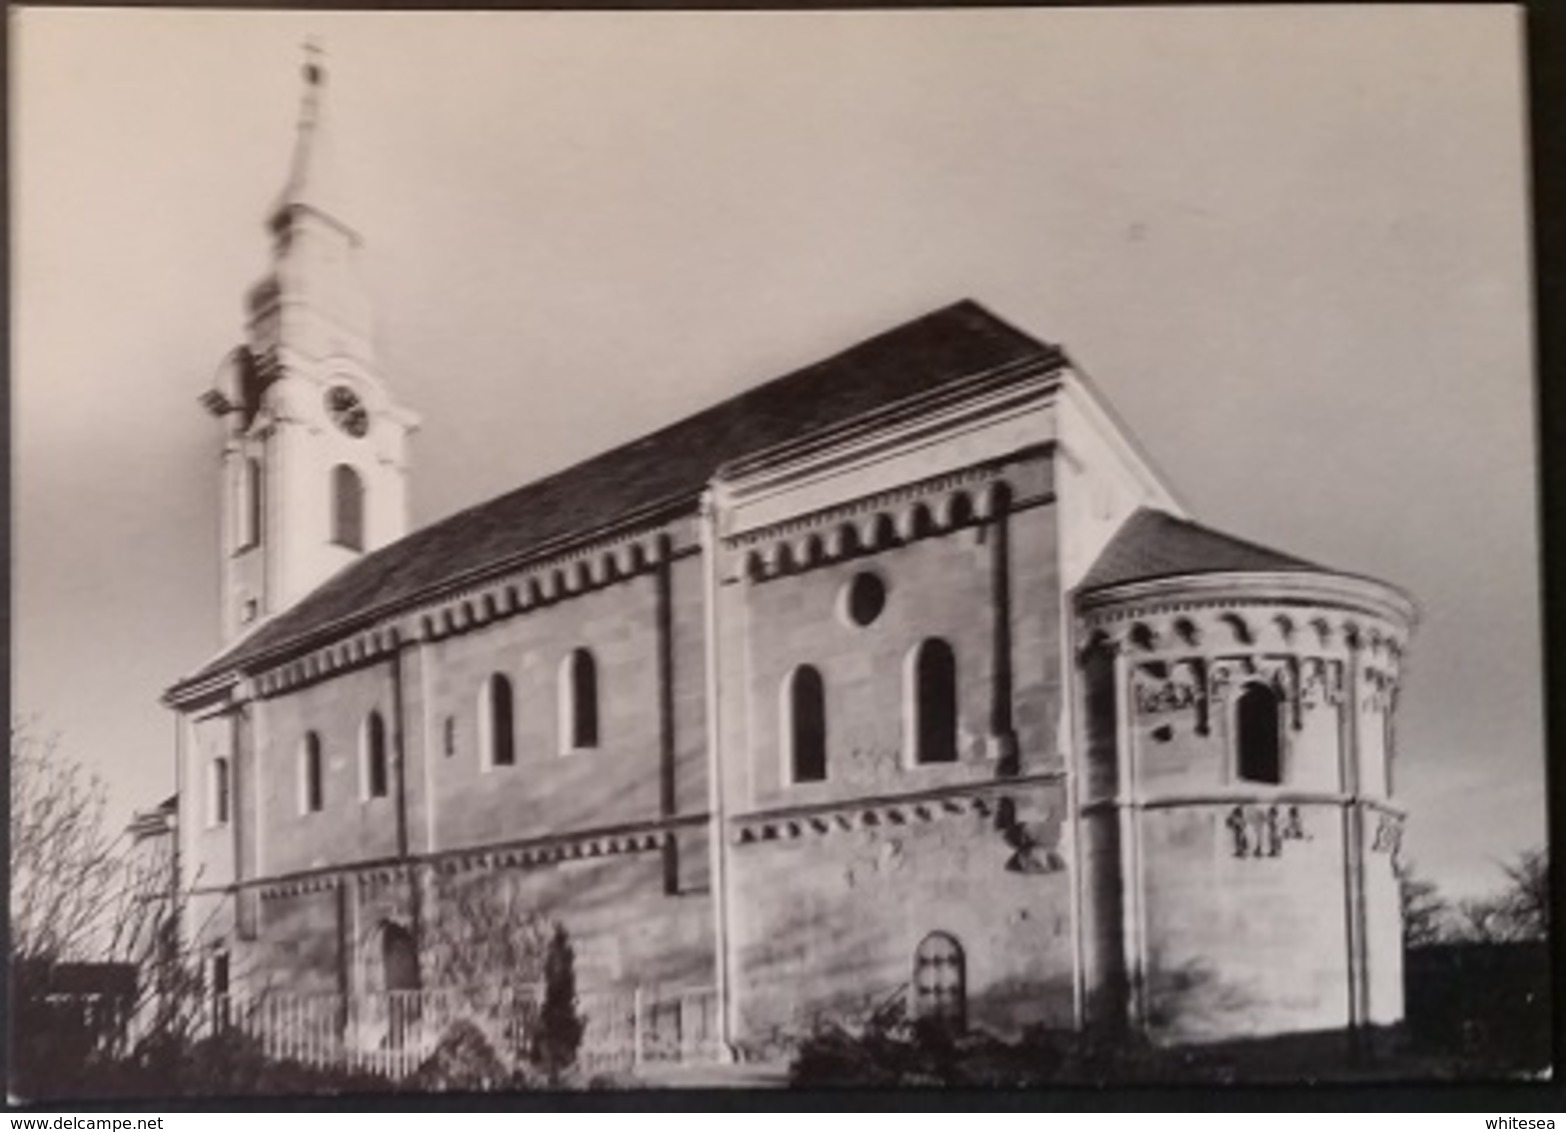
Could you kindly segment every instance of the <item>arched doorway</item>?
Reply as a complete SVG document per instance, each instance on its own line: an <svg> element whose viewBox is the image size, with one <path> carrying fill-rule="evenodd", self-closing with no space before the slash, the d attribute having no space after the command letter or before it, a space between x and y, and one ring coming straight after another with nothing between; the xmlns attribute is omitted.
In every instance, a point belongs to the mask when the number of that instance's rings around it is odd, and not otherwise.
<svg viewBox="0 0 1566 1132"><path fill-rule="evenodd" d="M915 1018L922 1022L933 1022L955 1031L964 1030L966 1021L966 971L964 951L955 937L945 932L936 931L929 934L919 943L914 956L913 985Z"/></svg>
<svg viewBox="0 0 1566 1132"><path fill-rule="evenodd" d="M419 991L421 985L417 947L412 933L401 925L387 921L381 927L382 967L386 1005L386 1047L392 1049L402 1049L415 1038L421 1012Z"/></svg>

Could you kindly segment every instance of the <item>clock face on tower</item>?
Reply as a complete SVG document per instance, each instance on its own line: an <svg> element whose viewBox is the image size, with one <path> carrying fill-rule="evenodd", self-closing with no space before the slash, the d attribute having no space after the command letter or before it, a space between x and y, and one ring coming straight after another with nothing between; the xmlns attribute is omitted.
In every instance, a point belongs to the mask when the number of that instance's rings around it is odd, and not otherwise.
<svg viewBox="0 0 1566 1132"><path fill-rule="evenodd" d="M326 397L326 408L333 422L345 433L355 438L364 436L369 426L368 414L361 400L353 390L344 385L336 385L327 390Z"/></svg>

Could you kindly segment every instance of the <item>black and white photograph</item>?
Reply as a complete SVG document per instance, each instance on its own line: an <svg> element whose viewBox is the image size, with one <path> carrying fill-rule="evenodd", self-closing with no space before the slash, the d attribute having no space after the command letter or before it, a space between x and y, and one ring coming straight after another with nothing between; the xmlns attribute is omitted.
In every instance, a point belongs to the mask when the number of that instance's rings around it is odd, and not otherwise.
<svg viewBox="0 0 1566 1132"><path fill-rule="evenodd" d="M535 1091L1534 1082L1552 1073L1540 534L1524 18L1511 6L1357 6L551 11L13 8L10 19L12 550L8 1093L12 1103L523 1094Z"/></svg>

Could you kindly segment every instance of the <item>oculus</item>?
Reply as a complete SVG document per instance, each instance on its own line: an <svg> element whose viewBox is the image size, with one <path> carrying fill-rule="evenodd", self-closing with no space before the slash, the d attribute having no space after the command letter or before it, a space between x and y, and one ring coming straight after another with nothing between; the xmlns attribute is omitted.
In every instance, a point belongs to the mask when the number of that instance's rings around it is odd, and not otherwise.
<svg viewBox="0 0 1566 1132"><path fill-rule="evenodd" d="M845 586L841 600L841 610L844 617L850 624L861 627L868 626L878 619L885 607L887 595L885 583L876 574L863 572L854 576Z"/></svg>

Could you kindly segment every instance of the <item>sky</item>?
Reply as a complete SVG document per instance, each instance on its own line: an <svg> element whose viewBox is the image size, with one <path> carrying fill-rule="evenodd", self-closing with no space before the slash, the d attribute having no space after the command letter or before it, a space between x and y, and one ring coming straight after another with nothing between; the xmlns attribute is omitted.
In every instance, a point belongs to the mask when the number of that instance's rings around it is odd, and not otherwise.
<svg viewBox="0 0 1566 1132"><path fill-rule="evenodd" d="M1196 516L1212 526L1408 590L1423 610L1403 686L1398 790L1411 815L1405 848L1420 870L1458 896L1499 886L1499 862L1545 840L1530 276L1519 16L1505 7L1359 6L681 13L308 12L12 9L13 709L105 777L116 821L172 792L174 721L157 696L218 648L219 428L196 404L226 352L243 339L241 295L268 267L263 218L286 176L299 102L301 43L313 37L326 51L338 172L377 311L379 356L391 388L424 419L413 448L413 521L420 526L964 296L1066 350L1103 391Z"/></svg>

